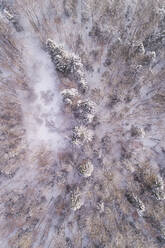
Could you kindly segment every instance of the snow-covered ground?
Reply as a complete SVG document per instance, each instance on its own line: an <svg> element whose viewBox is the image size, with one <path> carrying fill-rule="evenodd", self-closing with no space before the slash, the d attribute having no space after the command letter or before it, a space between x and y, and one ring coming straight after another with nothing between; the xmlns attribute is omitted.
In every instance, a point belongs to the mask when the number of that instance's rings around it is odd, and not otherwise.
<svg viewBox="0 0 165 248"><path fill-rule="evenodd" d="M165 246L164 187L165 169L164 165L165 155L165 14L164 0L101 0L0 0L0 163L0 248L61 248L65 247L84 248L132 248L149 247L153 248ZM84 85L88 87L84 93Z"/></svg>

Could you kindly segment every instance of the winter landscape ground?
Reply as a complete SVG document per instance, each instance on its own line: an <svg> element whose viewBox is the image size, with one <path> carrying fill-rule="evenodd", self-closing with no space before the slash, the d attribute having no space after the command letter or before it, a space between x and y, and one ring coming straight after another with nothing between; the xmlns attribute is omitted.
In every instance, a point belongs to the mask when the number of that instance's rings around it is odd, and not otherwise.
<svg viewBox="0 0 165 248"><path fill-rule="evenodd" d="M164 186L165 172L165 0L0 0L0 248L165 248L165 190Z"/></svg>

